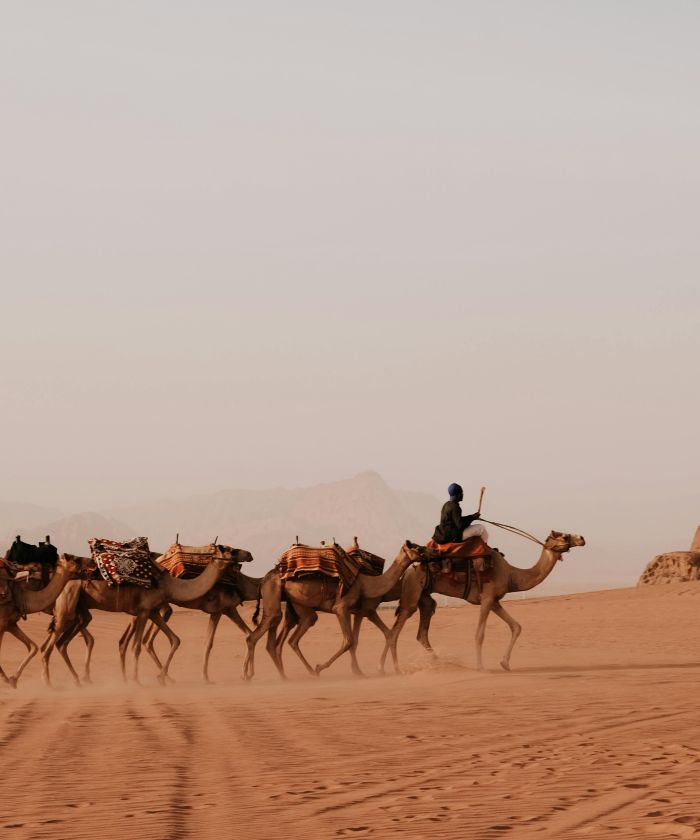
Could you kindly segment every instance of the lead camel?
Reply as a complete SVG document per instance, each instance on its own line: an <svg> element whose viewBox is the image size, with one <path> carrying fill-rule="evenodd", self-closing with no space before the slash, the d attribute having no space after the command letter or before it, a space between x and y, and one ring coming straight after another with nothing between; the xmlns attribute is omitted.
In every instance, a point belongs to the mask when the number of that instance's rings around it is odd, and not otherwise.
<svg viewBox="0 0 700 840"><path fill-rule="evenodd" d="M437 593L465 600L469 603L480 606L480 614L475 637L477 669L483 669L482 651L487 619L492 612L509 626L511 634L508 646L500 664L506 670L510 670L510 659L513 648L521 632L521 625L502 607L501 600L507 593L528 591L544 581L565 553L573 547L586 545L583 536L552 531L542 546L542 552L536 564L530 568L520 568L510 565L501 553L492 549L493 567L479 592L479 581L473 575L469 592L465 595L464 586L444 575L433 577L424 564L413 566L406 572L401 583L401 592L396 620L387 637L385 647L380 660L380 671L384 669L386 657L391 652L395 669L399 671L397 644L402 628L410 616L421 606L421 618L418 640L429 652L433 653L428 637L428 630L434 609L426 600L430 593Z"/></svg>

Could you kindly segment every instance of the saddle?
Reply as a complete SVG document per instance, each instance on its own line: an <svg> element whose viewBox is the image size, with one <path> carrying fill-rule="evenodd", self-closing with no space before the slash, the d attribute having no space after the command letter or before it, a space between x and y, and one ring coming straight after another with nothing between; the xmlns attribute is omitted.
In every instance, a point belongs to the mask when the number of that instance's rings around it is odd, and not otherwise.
<svg viewBox="0 0 700 840"><path fill-rule="evenodd" d="M319 547L313 547L301 544L294 544L278 559L277 567L282 581L299 578L304 576L321 574L339 580L342 588L346 589L352 586L361 570L361 565L356 554L354 558L340 546L334 542L330 544L323 544Z"/></svg>
<svg viewBox="0 0 700 840"><path fill-rule="evenodd" d="M196 578L217 556L223 559L231 559L233 550L227 546L212 543L204 546L186 546L177 542L168 548L164 554L158 558L158 565L175 577L186 579ZM241 565L239 561L226 568L217 585L235 588Z"/></svg>
<svg viewBox="0 0 700 840"><path fill-rule="evenodd" d="M431 560L449 560L452 571L466 571L470 569L479 572L485 572L492 564L492 556L490 548L480 537L476 536L459 543L438 544L431 539L426 546L432 555Z"/></svg>
<svg viewBox="0 0 700 840"><path fill-rule="evenodd" d="M359 564L361 573L370 576L380 576L383 572L386 561L381 557L359 547L357 538L355 538L352 546L345 551L347 555Z"/></svg>
<svg viewBox="0 0 700 840"><path fill-rule="evenodd" d="M96 538L88 539L93 559L101 576L110 587L131 584L150 589L154 584L155 576L148 544L147 538L139 537L127 542Z"/></svg>
<svg viewBox="0 0 700 840"><path fill-rule="evenodd" d="M21 536L17 536L12 544L5 554L3 562L13 577L22 571L28 571L31 583L39 588L46 585L58 561L58 550L50 541L50 537L46 536L45 541L35 545L21 541Z"/></svg>

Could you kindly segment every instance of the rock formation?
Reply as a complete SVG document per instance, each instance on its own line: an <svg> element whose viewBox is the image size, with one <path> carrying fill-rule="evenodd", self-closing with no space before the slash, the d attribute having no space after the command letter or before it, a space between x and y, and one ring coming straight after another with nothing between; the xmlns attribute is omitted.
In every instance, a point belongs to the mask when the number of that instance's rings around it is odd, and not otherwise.
<svg viewBox="0 0 700 840"><path fill-rule="evenodd" d="M647 565L637 585L675 583L696 580L700 580L700 552L679 551L658 555Z"/></svg>
<svg viewBox="0 0 700 840"><path fill-rule="evenodd" d="M698 526L692 543L690 548L691 552L700 552L700 526Z"/></svg>
<svg viewBox="0 0 700 840"><path fill-rule="evenodd" d="M681 551L666 553L656 556L646 567L639 580L638 585L671 583L700 580L700 527L698 527L689 551Z"/></svg>

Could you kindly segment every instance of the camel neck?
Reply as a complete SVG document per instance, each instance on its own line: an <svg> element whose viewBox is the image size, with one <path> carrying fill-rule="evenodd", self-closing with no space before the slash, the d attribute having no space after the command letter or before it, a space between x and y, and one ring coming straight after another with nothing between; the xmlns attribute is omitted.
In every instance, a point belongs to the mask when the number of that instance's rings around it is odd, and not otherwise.
<svg viewBox="0 0 700 840"><path fill-rule="evenodd" d="M202 573L192 579L183 579L174 577L167 573L160 577L159 582L167 599L174 601L193 601L206 595L220 578L225 566L215 561L208 564Z"/></svg>
<svg viewBox="0 0 700 840"><path fill-rule="evenodd" d="M509 591L527 591L535 587L544 581L549 575L560 558L561 554L545 547L542 551L540 556L536 564L530 568L523 569L511 566Z"/></svg>
<svg viewBox="0 0 700 840"><path fill-rule="evenodd" d="M377 597L381 597L391 590L400 579L408 567L414 562L415 558L407 551L403 551L394 561L390 567L383 574L378 576L360 575L363 593L367 597L372 598Z"/></svg>
<svg viewBox="0 0 700 840"><path fill-rule="evenodd" d="M47 586L40 590L23 590L21 596L21 602L26 613L33 613L40 612L53 605L59 595L71 577L67 569L63 566L59 566L51 578Z"/></svg>

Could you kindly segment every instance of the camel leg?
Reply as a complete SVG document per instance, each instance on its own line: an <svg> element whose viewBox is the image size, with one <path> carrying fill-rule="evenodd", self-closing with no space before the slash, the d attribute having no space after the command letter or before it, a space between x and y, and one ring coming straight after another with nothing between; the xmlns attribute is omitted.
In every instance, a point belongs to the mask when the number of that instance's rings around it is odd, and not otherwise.
<svg viewBox="0 0 700 840"><path fill-rule="evenodd" d="M68 652L68 646L70 642L76 636L79 631L79 624L76 620L71 626L56 636L54 643L63 659L76 685L80 687L80 679L70 659ZM48 648L45 655L50 655L50 648Z"/></svg>
<svg viewBox="0 0 700 840"><path fill-rule="evenodd" d="M45 685L50 686L51 685L49 664L51 655L55 647L59 645L59 652L66 663L76 685L80 686L80 681L65 650L65 647L75 634L77 625L75 624L70 628L58 632L54 629L50 630L40 649L42 656L42 678Z"/></svg>
<svg viewBox="0 0 700 840"><path fill-rule="evenodd" d="M9 633L23 643L27 649L27 654L25 658L20 664L14 675L9 678L9 683L12 687L16 687L17 682L23 671L34 656L38 653L39 649L38 645L25 634L15 623L6 628Z"/></svg>
<svg viewBox="0 0 700 840"><path fill-rule="evenodd" d="M281 619L281 612L272 618L268 631L266 648L276 667L282 679L286 679L281 655L278 655L277 647L276 643L277 639L277 629Z"/></svg>
<svg viewBox="0 0 700 840"><path fill-rule="evenodd" d="M42 681L48 686L50 686L49 659L54 646L55 646L56 636L54 629L50 629L40 649L42 658Z"/></svg>
<svg viewBox="0 0 700 840"><path fill-rule="evenodd" d="M281 606L277 605L274 611L267 615L263 615L261 622L250 634L247 639L247 655L244 663L243 678L249 681L254 675L254 658L255 648L259 639L268 634L267 649L281 677L286 680L281 658L277 654L275 642L275 631L282 618Z"/></svg>
<svg viewBox="0 0 700 840"><path fill-rule="evenodd" d="M209 616L209 621L207 631L207 637L206 641L203 665L203 678L206 683L211 683L208 672L208 666L210 654L213 646L214 637L222 614L220 613L214 613Z"/></svg>
<svg viewBox="0 0 700 840"><path fill-rule="evenodd" d="M163 670L163 666L154 646L155 639L160 631L159 627L153 623L144 632L143 643L147 652L160 672ZM164 618L165 621L169 620Z"/></svg>
<svg viewBox="0 0 700 840"><path fill-rule="evenodd" d="M135 683L139 684L138 672L139 662L143 640L143 636L146 624L149 616L145 614L139 614L136 618L133 625L133 653L134 657L133 678Z"/></svg>
<svg viewBox="0 0 700 840"><path fill-rule="evenodd" d="M365 612L359 611L353 615L352 631L353 639L353 645L350 651L352 672L356 675L363 676L357 657L357 650L361 626L364 617L367 617L384 635L385 643L391 631L379 616L376 609L372 609Z"/></svg>
<svg viewBox="0 0 700 840"><path fill-rule="evenodd" d="M421 597L418 604L419 610L419 627L417 636L417 640L435 660L437 656L431 646L428 635L431 621L437 607L437 603L426 591Z"/></svg>
<svg viewBox="0 0 700 840"><path fill-rule="evenodd" d="M158 681L161 685L165 685L168 679L168 670L173 657L180 644L180 639L168 625L166 621L157 611L153 611L150 615L151 621L155 624L158 629L164 633L170 642L170 650L158 676Z"/></svg>
<svg viewBox="0 0 700 840"><path fill-rule="evenodd" d="M90 671L92 654L94 646L94 638L90 632L84 626L79 631L86 645L86 656L84 664L84 671L82 679L83 683L92 683Z"/></svg>
<svg viewBox="0 0 700 840"><path fill-rule="evenodd" d="M489 614L494 606L494 599L486 597L482 595L479 618L475 635L476 649L477 670L483 670L482 651L486 625Z"/></svg>
<svg viewBox="0 0 700 840"><path fill-rule="evenodd" d="M397 617L386 641L385 646L380 659L379 670L380 673L385 673L385 663L388 652L391 651L395 673L402 673L398 661L397 646L399 636L406 622L413 614L416 608L412 608L400 608Z"/></svg>
<svg viewBox="0 0 700 840"><path fill-rule="evenodd" d="M224 614L228 616L237 627L244 633L248 635L252 632L250 627L247 625L238 612L237 608L230 608L232 609L226 610Z"/></svg>
<svg viewBox="0 0 700 840"><path fill-rule="evenodd" d="M84 666L83 682L88 684L92 682L91 677L91 661L94 644L94 638L87 628L92 620L92 616L89 610L82 610L80 613L80 632L86 644L86 656Z"/></svg>
<svg viewBox="0 0 700 840"><path fill-rule="evenodd" d="M9 684L9 679L0 665L0 678L7 684ZM0 630L0 647L1 647L4 634L5 630Z"/></svg>
<svg viewBox="0 0 700 840"><path fill-rule="evenodd" d="M507 623L511 631L511 638L504 656L500 664L504 670L510 671L510 657L514 646L521 632L521 626L503 607L499 600L493 605L492 610L497 616Z"/></svg>
<svg viewBox="0 0 700 840"><path fill-rule="evenodd" d="M277 637L276 645L277 649L277 656L281 661L284 644L293 628L297 626L299 621L298 616L294 610L288 603L285 609L284 622L281 630Z"/></svg>
<svg viewBox="0 0 700 840"><path fill-rule="evenodd" d="M144 634L143 642L149 655L154 662L159 672L162 672L163 666L159 658L155 649L155 641L160 629L153 621ZM172 616L173 612L172 608L169 604L165 604L159 611L161 617L167 624ZM168 673L166 676L167 682L176 682Z"/></svg>
<svg viewBox="0 0 700 840"><path fill-rule="evenodd" d="M318 619L317 613L313 610L309 610L305 613L298 607L296 626L289 640L289 644L297 655L309 673L314 676L318 676L317 672L310 664L303 654L300 648L300 640L317 621Z"/></svg>
<svg viewBox="0 0 700 840"><path fill-rule="evenodd" d="M333 609L333 611L338 619L343 637L343 642L337 652L326 662L316 666L316 672L319 674L326 669L337 659L346 652L352 650L353 644L353 637L350 613L346 605L343 603Z"/></svg>
<svg viewBox="0 0 700 840"><path fill-rule="evenodd" d="M118 644L121 672L124 683L128 681L126 671L126 657L129 643L133 637L136 623L136 619L134 619L127 627L120 638Z"/></svg>

